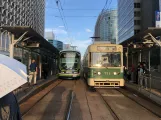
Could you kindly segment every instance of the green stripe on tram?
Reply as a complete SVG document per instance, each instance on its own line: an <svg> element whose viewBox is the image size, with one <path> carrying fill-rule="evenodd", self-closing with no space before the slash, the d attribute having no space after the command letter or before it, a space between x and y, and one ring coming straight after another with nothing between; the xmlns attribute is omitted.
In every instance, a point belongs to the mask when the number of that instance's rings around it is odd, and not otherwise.
<svg viewBox="0 0 161 120"><path fill-rule="evenodd" d="M88 68L88 78L94 78L105 79L109 78L107 79L122 79L123 77L123 71L122 74L120 68ZM118 73L120 74L115 75L114 76L114 72ZM102 74L98 75L98 73L99 72Z"/></svg>

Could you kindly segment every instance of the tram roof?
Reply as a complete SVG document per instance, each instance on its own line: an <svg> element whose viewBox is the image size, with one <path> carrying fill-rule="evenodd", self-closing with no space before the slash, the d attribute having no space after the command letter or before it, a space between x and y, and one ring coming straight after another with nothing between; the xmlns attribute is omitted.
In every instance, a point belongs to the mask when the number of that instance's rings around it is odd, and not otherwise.
<svg viewBox="0 0 161 120"><path fill-rule="evenodd" d="M124 46L125 44L125 46L130 43L132 42L133 43L137 43L141 42L139 43L143 42L144 39L147 35L148 37L149 32L153 37L157 38L155 37L161 36L161 28L151 27L150 27L144 31L141 32L133 36L119 44L122 44Z"/></svg>
<svg viewBox="0 0 161 120"><path fill-rule="evenodd" d="M59 52L76 52L80 53L80 51L74 50L62 50Z"/></svg>
<svg viewBox="0 0 161 120"><path fill-rule="evenodd" d="M59 50L52 45L43 37L30 27L28 26L0 26L0 27L2 30L6 30L11 33L15 35L15 37L19 37L22 36L26 31L26 33L24 37L26 43L38 43L40 44L40 48L38 48L41 49L41 48L44 49L44 48L50 51L51 52L58 54L59 52ZM28 38L30 39L27 39Z"/></svg>

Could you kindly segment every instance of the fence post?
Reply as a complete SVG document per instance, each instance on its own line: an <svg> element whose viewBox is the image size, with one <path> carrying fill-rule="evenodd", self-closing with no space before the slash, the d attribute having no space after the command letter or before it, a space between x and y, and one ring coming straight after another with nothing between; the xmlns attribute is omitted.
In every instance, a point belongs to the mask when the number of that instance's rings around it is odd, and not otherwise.
<svg viewBox="0 0 161 120"><path fill-rule="evenodd" d="M149 97L151 98L151 91L152 93L151 89L152 85L150 84L152 84L151 79L151 74L149 74L150 86L150 93Z"/></svg>

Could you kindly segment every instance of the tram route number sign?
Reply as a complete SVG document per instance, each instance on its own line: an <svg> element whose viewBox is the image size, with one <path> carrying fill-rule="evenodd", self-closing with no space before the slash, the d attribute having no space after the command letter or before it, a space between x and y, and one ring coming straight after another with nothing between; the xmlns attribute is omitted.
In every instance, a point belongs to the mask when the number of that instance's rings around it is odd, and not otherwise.
<svg viewBox="0 0 161 120"><path fill-rule="evenodd" d="M63 55L65 56L63 57L71 57L69 58L74 57L77 55L74 53L67 53Z"/></svg>
<svg viewBox="0 0 161 120"><path fill-rule="evenodd" d="M116 51L116 46L98 46L97 49L99 51Z"/></svg>

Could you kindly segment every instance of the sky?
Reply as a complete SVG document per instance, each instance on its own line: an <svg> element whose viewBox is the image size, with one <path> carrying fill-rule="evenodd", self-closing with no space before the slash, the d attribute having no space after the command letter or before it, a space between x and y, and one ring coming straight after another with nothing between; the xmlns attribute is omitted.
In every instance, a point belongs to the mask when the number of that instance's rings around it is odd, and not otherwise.
<svg viewBox="0 0 161 120"><path fill-rule="evenodd" d="M94 30L98 15L100 14L106 3L107 1L107 8L116 8L117 6L117 0L59 0L58 7L56 3L57 0L46 0L45 19L45 31L53 31L54 34L56 39L61 41L66 44L71 44L75 46L77 46L77 50L79 50L83 56L84 53L87 48L92 42L91 38L94 34Z"/></svg>

